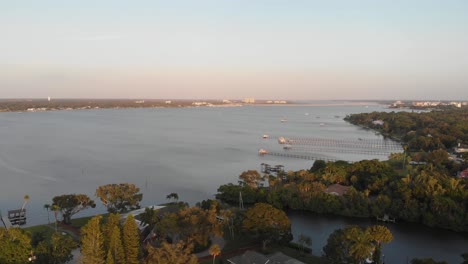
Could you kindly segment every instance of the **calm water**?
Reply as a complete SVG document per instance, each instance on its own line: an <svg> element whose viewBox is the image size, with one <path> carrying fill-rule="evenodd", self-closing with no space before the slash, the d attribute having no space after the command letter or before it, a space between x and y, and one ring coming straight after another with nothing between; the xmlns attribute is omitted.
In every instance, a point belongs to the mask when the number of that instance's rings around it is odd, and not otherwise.
<svg viewBox="0 0 468 264"><path fill-rule="evenodd" d="M192 203L213 197L218 186L230 182L237 182L237 177L242 171L250 169L260 170L260 163L281 164L288 170L310 168L312 161L269 156L261 157L257 155L258 148L282 150L273 137L279 136L294 137L319 137L337 139L377 139L377 135L344 122L341 118L350 113L387 110L377 105L337 105L331 106L317 105L313 106L284 106L216 108L141 109L68 111L25 113L0 113L0 208L3 212L21 207L23 197L26 193L32 198L27 207L29 224L47 223L47 214L43 207L44 203L50 203L53 196L72 193L84 193L94 198L94 193L97 186L110 183L131 182L139 186L144 194L142 204L147 205L163 203L167 194L177 192L181 200ZM427 252L435 252L447 245L447 241L440 241L437 236L438 231L434 231L434 240L425 238L430 230L421 235L429 246ZM377 158L373 156L337 153L330 153L328 157L337 159L354 160ZM95 209L88 209L80 215L87 215L103 212L104 208L100 205ZM399 245L406 250L413 250L404 242L396 239L390 246ZM261 139L263 134L269 134L273 139L267 140ZM464 247L468 250L468 243L462 240ZM280 123L282 118L287 118L288 122ZM320 243L314 238L314 246ZM412 247L422 247L419 243ZM328 227L335 228L336 224Z"/></svg>

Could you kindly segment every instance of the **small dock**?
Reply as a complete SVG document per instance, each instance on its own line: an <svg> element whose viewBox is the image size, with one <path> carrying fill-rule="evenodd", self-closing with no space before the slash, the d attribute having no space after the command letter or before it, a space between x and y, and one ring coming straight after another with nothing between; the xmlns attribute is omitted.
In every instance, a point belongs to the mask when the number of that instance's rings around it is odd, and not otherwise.
<svg viewBox="0 0 468 264"><path fill-rule="evenodd" d="M9 210L8 213L8 219L12 226L20 226L26 224L26 209L19 209L15 210Z"/></svg>
<svg viewBox="0 0 468 264"><path fill-rule="evenodd" d="M261 163L261 172L264 173L269 174L274 173L276 174L285 172L284 171L284 166L282 165L277 165L273 166L265 163Z"/></svg>
<svg viewBox="0 0 468 264"><path fill-rule="evenodd" d="M382 217L377 217L377 220L380 221L385 222L389 222L396 223L395 218L391 218L386 214Z"/></svg>
<svg viewBox="0 0 468 264"><path fill-rule="evenodd" d="M322 156L311 155L306 153L302 153L282 152L278 152L268 151L265 153L260 154L263 155L268 155L284 157L292 158L296 158L310 160L317 160L332 161L336 161L336 159L326 157Z"/></svg>

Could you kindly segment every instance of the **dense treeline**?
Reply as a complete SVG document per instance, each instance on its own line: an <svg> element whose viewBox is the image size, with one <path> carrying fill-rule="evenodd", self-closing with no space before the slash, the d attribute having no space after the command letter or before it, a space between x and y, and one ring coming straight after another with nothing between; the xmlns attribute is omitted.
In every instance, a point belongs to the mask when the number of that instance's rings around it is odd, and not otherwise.
<svg viewBox="0 0 468 264"><path fill-rule="evenodd" d="M370 128L378 131L387 136L401 140L406 143L409 151L430 151L438 149L443 149L448 150L458 145L458 143L464 144L468 144L468 107L449 109L442 111L420 112L378 112L354 114L348 116L344 119L353 124ZM384 121L382 124L372 122L378 120Z"/></svg>
<svg viewBox="0 0 468 264"><path fill-rule="evenodd" d="M276 177L269 174L267 180L270 186L266 188L260 187L260 181L256 181L257 186L241 181L240 185L229 184L220 186L218 190L217 198L232 203L238 203L240 191L244 204L253 204L257 202L265 202L279 208L310 211L320 213L357 217L381 217L386 214L393 218L410 222L422 223L428 226L445 228L457 231L468 231L468 199L467 180L448 176L440 172L431 164L424 166L407 166L403 176L398 158L403 155L394 155L389 161L365 160L350 164L342 161L332 162L316 161L310 170L291 171L286 174ZM341 196L325 193L326 187L337 183L349 187L345 193Z"/></svg>
<svg viewBox="0 0 468 264"><path fill-rule="evenodd" d="M53 99L49 101L46 99L34 99L30 100L20 99L11 99L7 100L5 99L0 101L0 112L6 112L25 111L30 108L50 110L81 109L104 108L140 108L163 107L185 107L192 106L193 100L172 100L169 105L165 100L144 99L146 100L122 99ZM222 101L208 100L207 103L216 104L222 104Z"/></svg>

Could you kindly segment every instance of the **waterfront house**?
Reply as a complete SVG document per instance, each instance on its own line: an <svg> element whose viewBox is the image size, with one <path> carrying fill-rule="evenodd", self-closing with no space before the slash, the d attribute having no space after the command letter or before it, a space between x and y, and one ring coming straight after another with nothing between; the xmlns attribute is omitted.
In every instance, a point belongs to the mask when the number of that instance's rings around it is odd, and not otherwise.
<svg viewBox="0 0 468 264"><path fill-rule="evenodd" d="M246 251L244 254L233 257L227 260L229 264L288 264L305 264L298 260L283 254L283 253L279 252L269 255L264 255L254 251Z"/></svg>
<svg viewBox="0 0 468 264"><path fill-rule="evenodd" d="M459 173L459 178L468 178L468 169L466 169L462 171Z"/></svg>
<svg viewBox="0 0 468 264"><path fill-rule="evenodd" d="M329 186L323 191L326 193L338 196L341 196L345 194L350 187L338 184L333 184Z"/></svg>

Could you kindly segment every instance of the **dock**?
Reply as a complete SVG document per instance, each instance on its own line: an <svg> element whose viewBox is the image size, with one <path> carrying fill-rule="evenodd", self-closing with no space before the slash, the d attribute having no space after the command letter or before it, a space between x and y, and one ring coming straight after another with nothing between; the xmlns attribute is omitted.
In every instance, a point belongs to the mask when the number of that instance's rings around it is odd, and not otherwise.
<svg viewBox="0 0 468 264"><path fill-rule="evenodd" d="M386 214L382 217L377 217L377 220L380 221L385 222L389 222L396 223L395 218L391 219L393 218L391 218Z"/></svg>

